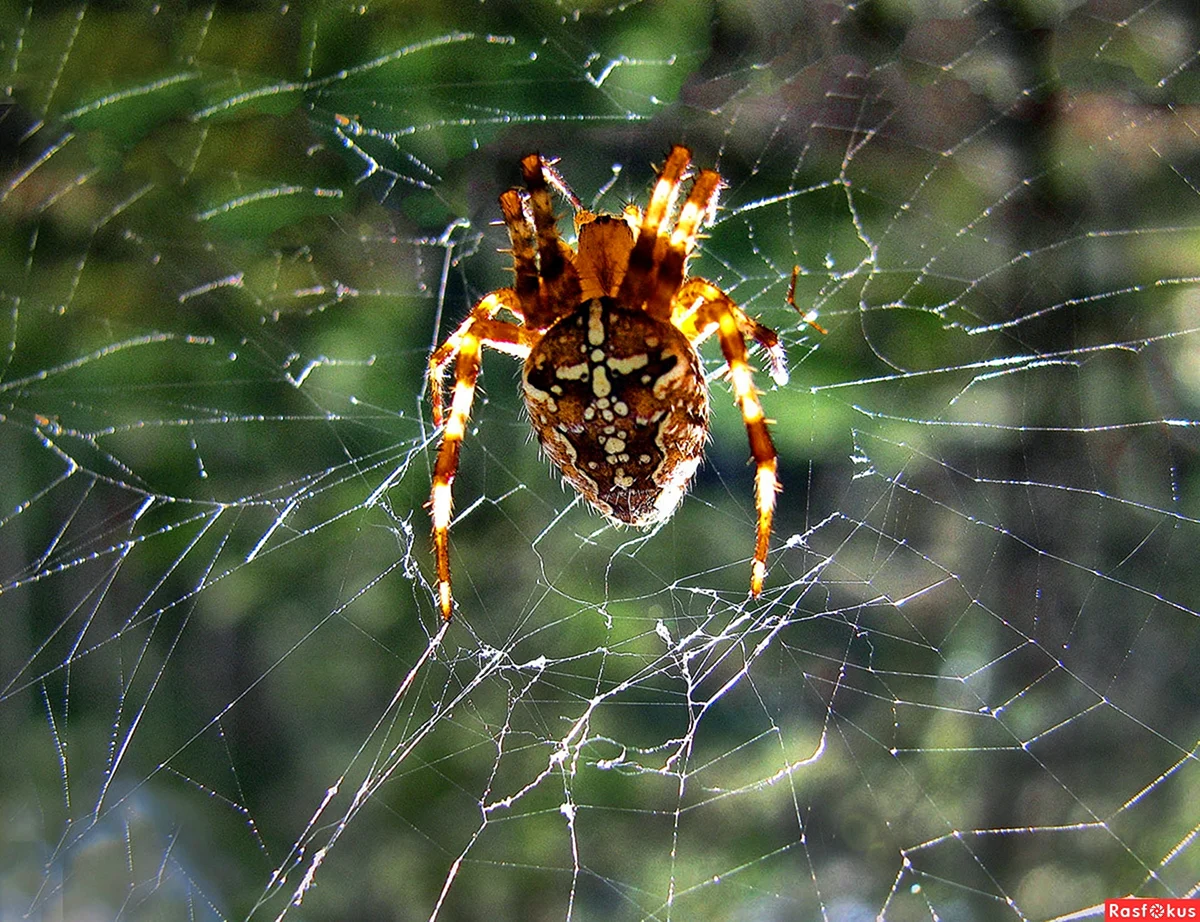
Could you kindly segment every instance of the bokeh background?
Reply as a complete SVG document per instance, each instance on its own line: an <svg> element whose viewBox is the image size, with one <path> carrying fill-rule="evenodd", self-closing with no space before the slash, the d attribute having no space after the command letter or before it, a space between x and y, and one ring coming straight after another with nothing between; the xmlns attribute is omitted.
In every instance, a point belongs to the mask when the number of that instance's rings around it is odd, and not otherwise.
<svg viewBox="0 0 1200 922"><path fill-rule="evenodd" d="M1198 738L1197 428L1200 247L1200 17L1188 2L891 2L326 3L0 3L0 808L0 919L687 919L1046 919L1099 914L1105 897L1194 895L1200 880ZM726 178L721 210L692 266L783 336L792 381L763 387L784 481L766 593L746 599L754 512L744 431L710 344L715 436L692 496L652 535L612 529L562 489L530 443L511 359L489 354L459 477L452 549L459 613L444 636L433 604L426 501L436 443L424 377L428 353L481 295L509 281L496 195L518 181L520 155L542 151L589 206L610 210L644 199L656 165L677 141ZM794 265L797 303L828 331L817 334L785 301Z"/></svg>

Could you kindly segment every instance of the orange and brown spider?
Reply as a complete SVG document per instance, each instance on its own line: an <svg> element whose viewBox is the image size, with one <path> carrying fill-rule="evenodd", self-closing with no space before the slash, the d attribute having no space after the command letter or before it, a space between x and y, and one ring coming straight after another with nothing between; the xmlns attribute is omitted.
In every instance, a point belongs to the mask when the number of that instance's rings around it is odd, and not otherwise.
<svg viewBox="0 0 1200 922"><path fill-rule="evenodd" d="M428 360L435 426L443 424L443 373L456 360L455 384L433 475L431 506L440 611L448 621L452 613L448 535L452 503L451 489L474 396L484 345L524 360L523 393L533 429L546 455L587 502L615 523L647 527L672 515L701 460L709 428L708 393L696 345L716 332L747 431L754 464L757 531L749 591L757 597L763 586L775 498L777 458L747 360L746 336L767 350L775 382L787 383L784 355L776 333L746 315L726 293L702 278L688 277L685 268L704 219L714 212L721 179L716 170L700 170L671 228L679 188L691 158L686 147L674 146L665 160L644 215L631 205L620 215L594 214L582 208L551 164L535 153L521 160L525 190L510 189L499 197L510 238L516 283L486 295ZM559 238L549 187L566 195L576 210L577 250ZM495 319L505 309L515 322Z"/></svg>

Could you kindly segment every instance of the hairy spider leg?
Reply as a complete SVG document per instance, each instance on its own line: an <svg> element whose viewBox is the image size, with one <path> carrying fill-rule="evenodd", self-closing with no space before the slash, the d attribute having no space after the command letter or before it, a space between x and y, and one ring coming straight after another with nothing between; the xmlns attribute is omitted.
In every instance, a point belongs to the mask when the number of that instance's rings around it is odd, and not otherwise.
<svg viewBox="0 0 1200 922"><path fill-rule="evenodd" d="M444 405L444 389L443 382L445 367L459 354L465 336L470 333L498 350L523 358L528 355L530 347L529 336L522 326L491 319L499 310L506 309L520 319L522 314L518 296L512 289L499 289L480 300L462 323L430 356L428 372L434 425L442 425Z"/></svg>
<svg viewBox="0 0 1200 922"><path fill-rule="evenodd" d="M443 619L449 621L452 615L452 599L450 579L448 532L452 507L452 485L459 461L461 444L472 406L479 369L480 340L468 330L461 338L457 355L456 377L451 412L444 429L435 467L430 501L438 585L438 603Z"/></svg>
<svg viewBox="0 0 1200 922"><path fill-rule="evenodd" d="M538 154L530 154L520 161L537 239L538 274L540 278L540 287L538 315L526 322L540 329L548 328L553 321L572 312L581 301L581 289L578 274L572 262L574 252L559 236L548 183L543 168L543 158Z"/></svg>
<svg viewBox="0 0 1200 922"><path fill-rule="evenodd" d="M573 209L577 213L584 210L581 201L557 169L558 159L548 160L541 158L542 170L548 184L570 203Z"/></svg>
<svg viewBox="0 0 1200 922"><path fill-rule="evenodd" d="M473 404L482 348L486 346L526 359L539 333L578 305L580 288L577 272L570 261L573 251L559 238L541 155L531 154L521 161L534 227L529 226L520 191L510 190L500 196L501 211L510 237L516 287L491 293L476 304L467 318L429 358L429 374L435 426L442 424L444 409L443 375L447 365L457 357L451 409L444 426L434 472L430 503L438 583L438 603L443 619L450 620L452 613L448 536L452 505L452 484L458 468L462 443ZM522 323L516 324L494 320L494 314L505 308Z"/></svg>
<svg viewBox="0 0 1200 922"><path fill-rule="evenodd" d="M699 173L681 210L674 230L669 239L668 249L663 255L659 266L655 288L647 307L652 316L670 319L672 300L683 283L687 259L695 245L702 220L714 207L720 180L719 174L711 170L704 170Z"/></svg>
<svg viewBox="0 0 1200 922"><path fill-rule="evenodd" d="M759 597L764 582L776 494L780 488L777 476L777 456L747 358L745 335L750 334L770 351L779 350L778 339L774 332L747 317L727 295L714 285L701 279L691 279L684 285L676 299L677 311L683 315L677 326L695 343L716 332L727 364L736 402L741 412L747 432L752 458L756 466L755 481L755 503L757 519L755 548L751 579L751 596Z"/></svg>
<svg viewBox="0 0 1200 922"><path fill-rule="evenodd" d="M501 194L499 198L503 219L509 233L515 275L514 290L521 314L527 324L541 328L545 326L539 304L539 289L540 285L534 247L534 231L525 215L521 194L517 189L511 189Z"/></svg>
<svg viewBox="0 0 1200 922"><path fill-rule="evenodd" d="M623 305L635 308L641 307L653 294L655 289L656 268L660 242L665 243L664 231L677 195L682 176L691 159L690 151L685 147L676 145L671 150L658 176L648 205L643 215L636 243L630 253L628 267L618 291L617 300ZM654 318L665 321L670 318L667 311L662 312Z"/></svg>
<svg viewBox="0 0 1200 922"><path fill-rule="evenodd" d="M723 298L726 307L735 317L742 335L752 339L760 345L767 354L771 368L770 373L773 381L780 386L787 385L789 378L785 351L776 332L750 317L725 293L705 279L694 277L684 283L674 299L671 320L697 347L718 330L718 324L709 319L705 326L700 326L698 308L704 300L713 300L713 292Z"/></svg>
<svg viewBox="0 0 1200 922"><path fill-rule="evenodd" d="M446 366L452 359L457 358L450 411L445 421L434 470L430 502L438 585L438 604L443 618L448 621L452 615L448 532L452 508L452 485L459 465L461 446L471 412L481 364L481 351L485 345L524 359L531 350L531 334L524 327L493 319L493 315L503 307L517 314L518 306L513 290L502 289L487 296L478 303L464 322L431 357L429 374L433 399L435 424L442 423L442 376Z"/></svg>

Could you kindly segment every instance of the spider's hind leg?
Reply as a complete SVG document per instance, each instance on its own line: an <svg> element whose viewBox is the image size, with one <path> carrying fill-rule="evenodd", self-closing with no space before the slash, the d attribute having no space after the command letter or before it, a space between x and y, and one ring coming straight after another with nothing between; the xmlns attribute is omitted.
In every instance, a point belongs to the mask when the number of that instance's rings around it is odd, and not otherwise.
<svg viewBox="0 0 1200 922"><path fill-rule="evenodd" d="M452 484L458 468L462 443L474 398L475 389L480 367L480 341L469 331L463 335L457 354L456 375L451 411L444 428L433 475L430 503L438 587L438 603L443 619L449 621L452 614L448 533L452 508Z"/></svg>
<svg viewBox="0 0 1200 922"><path fill-rule="evenodd" d="M528 334L521 326L493 320L494 315L504 308L518 318L522 317L522 307L517 294L511 289L500 289L479 300L463 323L430 355L428 371L434 425L442 424L444 405L444 390L443 379L446 366L459 354L468 333L497 349L521 357L527 356L529 349Z"/></svg>
<svg viewBox="0 0 1200 922"><path fill-rule="evenodd" d="M435 424L441 424L443 415L443 372L451 360L457 361L449 415L445 419L433 475L430 503L438 587L438 603L443 619L449 620L452 613L448 535L452 509L452 485L458 469L462 445L473 404L483 347L488 346L521 358L528 357L533 337L524 327L494 319L494 314L504 307L519 316L519 305L512 289L502 289L483 298L463 323L430 357L429 372Z"/></svg>
<svg viewBox="0 0 1200 922"><path fill-rule="evenodd" d="M694 277L686 281L673 300L671 322L683 332L697 346L718 330L718 312L724 311L732 314L743 337L752 339L760 345L767 354L772 380L779 386L787 384L789 379L785 351L776 332L748 315L724 292L705 279ZM700 310L706 304L719 304L719 311L711 309Z"/></svg>
<svg viewBox="0 0 1200 922"><path fill-rule="evenodd" d="M761 593L765 576L776 495L779 489L776 453L747 357L746 336L750 336L764 346L772 357L782 368L783 355L776 333L748 317L724 292L703 279L693 279L686 282L675 300L675 323L694 344L716 332L728 368L735 399L746 427L752 459L756 467L755 479L756 537L751 579L751 594L756 597Z"/></svg>

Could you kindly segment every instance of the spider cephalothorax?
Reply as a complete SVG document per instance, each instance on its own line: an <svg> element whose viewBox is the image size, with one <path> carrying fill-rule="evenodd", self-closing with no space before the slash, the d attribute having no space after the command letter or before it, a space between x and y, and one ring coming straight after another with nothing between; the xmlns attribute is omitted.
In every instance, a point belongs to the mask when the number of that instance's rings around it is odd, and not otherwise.
<svg viewBox="0 0 1200 922"><path fill-rule="evenodd" d="M754 462L757 529L750 592L757 597L762 588L776 491L776 455L747 362L746 336L767 349L775 381L786 382L783 353L775 333L747 316L723 291L703 279L686 277L686 264L704 219L713 212L721 177L713 170L699 171L672 227L678 191L691 156L686 147L673 147L658 177L644 215L631 206L621 215L596 215L581 208L551 165L534 153L521 160L525 190L507 190L499 199L511 241L516 283L486 295L429 359L435 425L443 422L442 374L456 360L455 385L434 472L431 500L440 611L447 620L452 614L448 540L453 482L485 345L524 359L523 391L532 426L545 453L586 501L614 522L648 527L673 513L700 462L708 430L708 394L696 345L716 332L747 430ZM550 184L565 194L576 208L577 250L559 238L550 195ZM514 316L512 322L495 319L501 309Z"/></svg>

